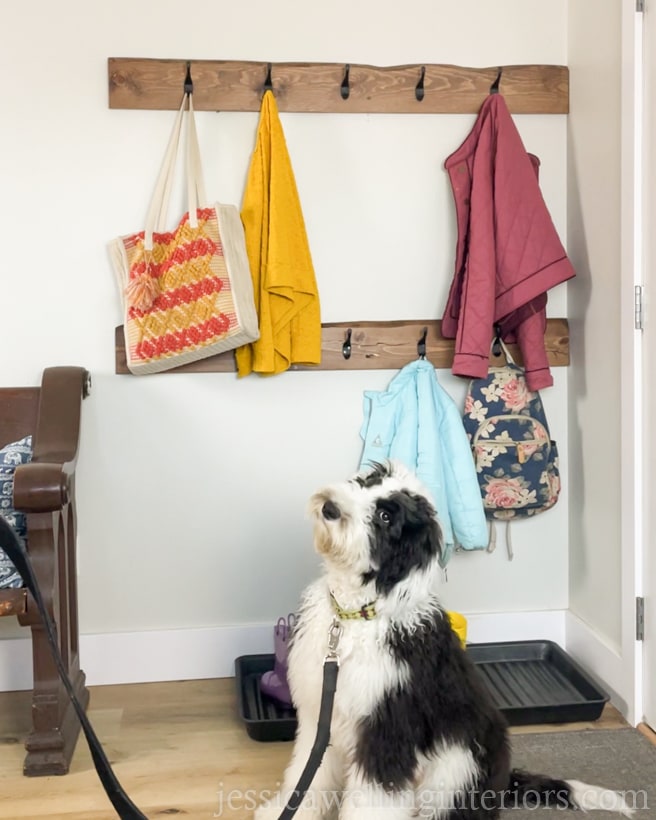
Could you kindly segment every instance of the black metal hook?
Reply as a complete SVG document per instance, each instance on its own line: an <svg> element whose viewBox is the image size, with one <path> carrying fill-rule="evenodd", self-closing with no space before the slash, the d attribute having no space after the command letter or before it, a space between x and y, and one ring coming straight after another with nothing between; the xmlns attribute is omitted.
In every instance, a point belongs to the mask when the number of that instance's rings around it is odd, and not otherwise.
<svg viewBox="0 0 656 820"><path fill-rule="evenodd" d="M494 338L492 346L492 353L495 357L499 357L502 353L501 340L501 327L499 323L494 323Z"/></svg>
<svg viewBox="0 0 656 820"><path fill-rule="evenodd" d="M342 346L342 354L345 359L349 359L351 355L351 343L352 329L348 327L346 334L346 338Z"/></svg>
<svg viewBox="0 0 656 820"><path fill-rule="evenodd" d="M184 82L184 94L193 94L193 83L191 75L191 62L187 60L186 67L186 74Z"/></svg>
<svg viewBox="0 0 656 820"><path fill-rule="evenodd" d="M500 83L502 76L503 68L499 67L497 76L495 80L490 87L489 94L495 94L499 93L499 89Z"/></svg>
<svg viewBox="0 0 656 820"><path fill-rule="evenodd" d="M426 340L428 327L424 327L422 333L421 337L417 344L417 353L419 358L425 359L426 353Z"/></svg>
<svg viewBox="0 0 656 820"><path fill-rule="evenodd" d="M415 88L415 96L417 101L420 102L424 99L425 93L424 86L425 70L425 66L422 66L420 72L420 78Z"/></svg>
<svg viewBox="0 0 656 820"><path fill-rule="evenodd" d="M263 95L268 91L273 92L272 75L271 77L272 68L272 64L267 62L267 72L263 88Z"/></svg>
<svg viewBox="0 0 656 820"><path fill-rule="evenodd" d="M341 97L345 100L349 98L350 92L349 78L350 70L350 64L345 64L345 71L342 82L340 87L340 91Z"/></svg>

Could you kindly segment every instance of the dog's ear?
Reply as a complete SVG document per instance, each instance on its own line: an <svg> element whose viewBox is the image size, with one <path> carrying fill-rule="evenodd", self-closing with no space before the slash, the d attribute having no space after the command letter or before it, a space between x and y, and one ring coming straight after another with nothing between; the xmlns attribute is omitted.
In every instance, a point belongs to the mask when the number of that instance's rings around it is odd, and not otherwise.
<svg viewBox="0 0 656 820"><path fill-rule="evenodd" d="M426 497L405 491L398 494L401 498L405 513L405 522L399 537L407 543L411 540L416 540L416 548L420 550L431 559L442 555L442 535L434 507Z"/></svg>
<svg viewBox="0 0 656 820"><path fill-rule="evenodd" d="M376 579L376 585L379 592L388 592L414 569L426 567L442 553L442 537L434 508L424 496L401 490L377 501L372 521L371 542L371 556L374 567L364 580Z"/></svg>

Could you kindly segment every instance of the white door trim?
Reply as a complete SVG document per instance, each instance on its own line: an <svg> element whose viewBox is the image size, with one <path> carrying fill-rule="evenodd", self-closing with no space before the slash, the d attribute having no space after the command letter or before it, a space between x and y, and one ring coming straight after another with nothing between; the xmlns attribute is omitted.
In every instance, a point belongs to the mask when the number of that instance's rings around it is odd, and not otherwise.
<svg viewBox="0 0 656 820"><path fill-rule="evenodd" d="M642 338L634 323L635 286L642 284L642 193L641 189L642 115L642 14L637 13L633 2L622 3L621 149L621 311L620 334L621 356L621 474L620 478L621 508L621 660L627 676L623 683L627 720L634 725L642 719L642 653L635 637L635 600L642 590L642 557L643 471L642 456Z"/></svg>
<svg viewBox="0 0 656 820"><path fill-rule="evenodd" d="M613 704L629 722L634 723L634 706L631 701L633 677L632 667L625 663L622 650L607 641L589 625L571 611L567 609L565 617L566 643L565 649L577 663L581 665L610 697Z"/></svg>

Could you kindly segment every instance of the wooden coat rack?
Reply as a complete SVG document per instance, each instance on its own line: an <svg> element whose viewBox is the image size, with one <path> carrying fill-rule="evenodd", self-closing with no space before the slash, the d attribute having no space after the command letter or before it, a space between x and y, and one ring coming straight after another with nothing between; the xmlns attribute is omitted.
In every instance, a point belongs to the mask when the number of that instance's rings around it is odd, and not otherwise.
<svg viewBox="0 0 656 820"><path fill-rule="evenodd" d="M566 66L528 65L476 68L437 64L423 64L383 67L354 64L322 63L277 63L230 61L110 58L108 62L109 107L119 109L177 110L180 105L185 76L189 65L194 86L194 106L196 110L223 111L259 111L265 84L269 76L279 110L285 112L328 113L411 113L423 114L477 113L501 69L502 75L500 88L511 112L518 114L566 114L569 110L569 74Z"/></svg>
<svg viewBox="0 0 656 820"><path fill-rule="evenodd" d="M332 63L274 63L241 61L108 58L109 106L113 109L178 110L188 70L193 81L195 109L209 111L259 111L264 89L271 86L281 112L330 113L408 113L425 114L476 113L498 79L501 92L513 114L567 114L569 110L569 76L567 66L529 65L476 68L437 64L422 64L386 67ZM455 343L440 336L441 321L431 320L326 323L322 325L322 364L318 367L293 366L293 370L330 370L397 369L417 356L417 343L427 327L426 356L437 367L451 367ZM550 366L569 365L569 336L567 319L548 319L544 338ZM233 351L186 365L167 372L232 372L236 371ZM128 374L122 325L115 331L116 373ZM343 356L343 345L350 337L351 357ZM521 355L516 345L510 350L521 364Z"/></svg>
<svg viewBox="0 0 656 820"><path fill-rule="evenodd" d="M436 368L447 368L451 366L454 353L454 340L442 338L440 320L410 320L404 321L333 323L322 324L322 360L319 366L293 365L290 369L307 371L383 369L398 369L419 355L417 347L426 327L426 357ZM567 366L569 362L569 332L567 319L548 319L545 335L545 345L550 366ZM236 372L234 351L229 352L197 361L166 372L170 373ZM118 326L115 332L116 362L116 373L128 374L123 326ZM513 344L507 345L516 362L523 364L520 348ZM350 341L350 357L344 357L344 345ZM492 356L489 362L494 363Z"/></svg>

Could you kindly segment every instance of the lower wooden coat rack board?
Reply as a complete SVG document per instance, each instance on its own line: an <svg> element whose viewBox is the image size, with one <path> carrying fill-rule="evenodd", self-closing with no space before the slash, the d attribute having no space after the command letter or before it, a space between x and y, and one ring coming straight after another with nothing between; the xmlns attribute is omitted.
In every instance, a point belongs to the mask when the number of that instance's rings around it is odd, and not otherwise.
<svg viewBox="0 0 656 820"><path fill-rule="evenodd" d="M389 369L399 369L417 357L417 345L422 336L423 330L427 327L426 346L426 358L437 368L450 368L453 360L455 340L444 339L441 335L441 322L437 320L411 320L407 321L326 323L322 325L322 363L318 366L306 366L294 365L289 369L309 371ZM569 362L569 330L566 318L547 319L545 342L549 366L567 366ZM183 373L236 372L234 352L229 352L197 361L165 372ZM128 374L123 326L118 326L115 331L116 351L116 374ZM346 359L341 351L350 329L351 356ZM516 345L509 345L510 352L518 363L522 363L521 353Z"/></svg>

